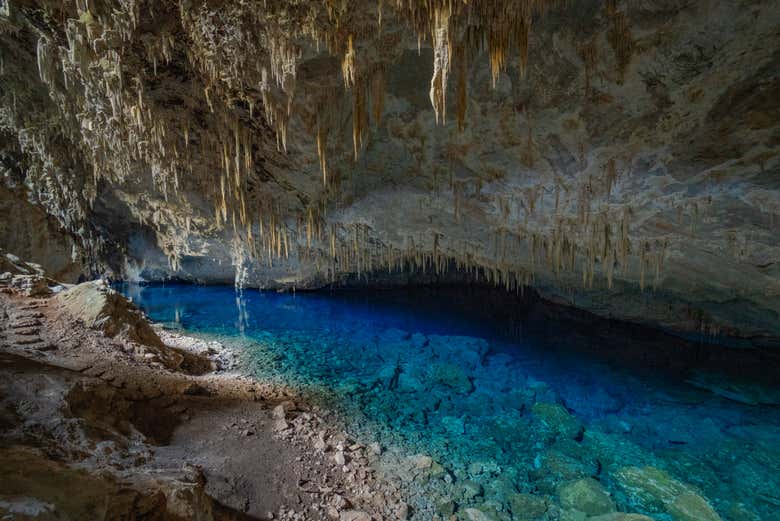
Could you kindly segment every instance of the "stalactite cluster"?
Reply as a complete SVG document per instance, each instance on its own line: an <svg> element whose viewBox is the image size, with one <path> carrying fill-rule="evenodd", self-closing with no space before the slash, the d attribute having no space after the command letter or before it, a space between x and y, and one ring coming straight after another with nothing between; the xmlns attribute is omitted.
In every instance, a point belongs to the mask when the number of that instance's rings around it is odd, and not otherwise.
<svg viewBox="0 0 780 521"><path fill-rule="evenodd" d="M480 51L486 51L493 87L512 59L523 76L532 57L532 21L557 5L554 1L534 0L454 2L450 0L393 0L368 13L356 2L321 2L293 3L277 0L226 2L217 7L203 1L161 5L143 0L77 0L64 2L42 1L42 9L56 28L51 31L36 30L37 76L65 122L59 132L77 146L70 163L82 162L93 168L88 184L63 188L54 206L66 207L79 200L70 228L78 228L89 212L101 182L127 184L147 171L163 200L175 211L151 208L136 215L140 223L160 232L160 245L173 271L180 269L183 256L195 253L187 239L191 230L231 233L231 256L236 266L237 284L244 284L252 261L271 267L311 262L330 279L347 272L363 276L382 269L445 271L454 265L512 289L527 283L540 268L556 274L581 271L583 285L591 287L599 270L611 288L614 269L630 269L629 254L639 255L641 272L661 267L663 257L649 241L633 249L629 237L630 210L617 221L609 211L592 212L599 188L590 176L578 184L575 217L566 217L558 203L560 185L556 186L555 217L545 221L537 213L543 186L527 190L521 198L523 222L519 224L508 200L502 199L493 251L486 240L467 254L445 234L409 241L404 249L381 240L366 223L338 223L325 216L329 200L333 200L334 163L341 161L341 119L336 100L346 94L351 96L352 161L357 161L370 138L370 124L379 125L383 117L389 57L366 51L387 27L405 27L433 48L433 72L428 91L436 124L446 125L448 78L455 73L456 128L465 130L468 105L469 68ZM295 123L297 131L306 131L319 160L321 192L304 189L299 197L266 170L265 163L284 162L300 150L290 150L290 129ZM305 53L316 52L339 59L342 84L323 89L313 111L298 105L299 65ZM621 64L630 58L631 47L626 18L613 0L604 7L611 24L610 42ZM49 136L29 128L19 138L46 165L63 164L61 158L50 158ZM536 168L538 154L528 115L524 110L527 126L519 160L526 169ZM473 195L463 180L451 181L455 222L464 223L464 203ZM603 181L607 200L619 175L615 158L607 160ZM213 208L212 219L199 218L187 196L196 192ZM23 128L9 98L4 95L3 114L9 128ZM164 89L186 90L184 110L165 100ZM593 42L583 50L587 82L597 56ZM428 150L428 136L419 131L417 161L421 169ZM56 176L45 173L36 182L42 187ZM276 142L277 154L267 148L269 133ZM58 189L41 188L50 195Z"/></svg>

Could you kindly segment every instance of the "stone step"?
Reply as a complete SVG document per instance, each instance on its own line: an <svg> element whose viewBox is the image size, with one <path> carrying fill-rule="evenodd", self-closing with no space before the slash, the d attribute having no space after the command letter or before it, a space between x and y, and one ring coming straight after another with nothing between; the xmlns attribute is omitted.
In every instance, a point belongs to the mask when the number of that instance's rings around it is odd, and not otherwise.
<svg viewBox="0 0 780 521"><path fill-rule="evenodd" d="M39 336L40 330L39 328L30 328L26 329L18 329L12 333L15 335L28 337L29 336Z"/></svg>
<svg viewBox="0 0 780 521"><path fill-rule="evenodd" d="M13 319L18 321L28 319L39 319L44 317L44 314L40 312L32 312L18 313L19 312L13 314Z"/></svg>
<svg viewBox="0 0 780 521"><path fill-rule="evenodd" d="M39 344L44 341L39 337L25 337L18 339L12 339L10 343L23 346L28 345Z"/></svg>
<svg viewBox="0 0 780 521"><path fill-rule="evenodd" d="M41 321L37 319L34 318L30 319L23 319L9 325L11 329L19 329L30 328L42 325Z"/></svg>

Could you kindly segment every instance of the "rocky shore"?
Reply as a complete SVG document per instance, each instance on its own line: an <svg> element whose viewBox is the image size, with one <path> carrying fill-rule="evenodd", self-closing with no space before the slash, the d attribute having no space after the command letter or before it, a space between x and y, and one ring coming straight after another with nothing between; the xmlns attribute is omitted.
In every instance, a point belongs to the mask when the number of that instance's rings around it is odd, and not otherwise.
<svg viewBox="0 0 780 521"><path fill-rule="evenodd" d="M0 283L0 469L0 514L3 519L57 519L90 520L128 519L223 520L268 519L367 521L374 519L405 519L410 513L396 486L378 477L372 465L382 447L362 446L324 420L319 410L306 404L292 390L246 378L230 371L230 357L219 344L153 329L129 302L98 281L51 293L48 282L32 266L17 262L17 267L34 273L5 272Z"/></svg>

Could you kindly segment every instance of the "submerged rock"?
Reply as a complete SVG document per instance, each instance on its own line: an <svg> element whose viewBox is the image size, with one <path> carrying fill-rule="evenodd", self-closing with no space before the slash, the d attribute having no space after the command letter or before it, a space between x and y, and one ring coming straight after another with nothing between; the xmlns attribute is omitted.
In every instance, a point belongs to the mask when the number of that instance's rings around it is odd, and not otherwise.
<svg viewBox="0 0 780 521"><path fill-rule="evenodd" d="M460 394L468 394L474 390L474 386L471 380L462 368L453 364L441 364L433 367L432 372L432 379L435 383L443 385Z"/></svg>
<svg viewBox="0 0 780 521"><path fill-rule="evenodd" d="M483 487L478 482L471 480L465 480L461 483L460 490L461 495L465 500L470 500L483 494Z"/></svg>
<svg viewBox="0 0 780 521"><path fill-rule="evenodd" d="M534 521L540 518L547 512L548 508L547 501L539 496L523 493L519 493L513 495L508 498L509 507L515 521Z"/></svg>
<svg viewBox="0 0 780 521"><path fill-rule="evenodd" d="M559 404L540 402L532 406L532 412L542 423L545 427L555 435L571 439L580 439L584 431L584 427L582 423L571 415L566 408Z"/></svg>
<svg viewBox="0 0 780 521"><path fill-rule="evenodd" d="M567 454L555 448L550 448L539 459L539 468L530 473L535 485L540 491L552 495L556 493L559 485L564 482L568 482L597 475L598 471L598 466L573 456Z"/></svg>
<svg viewBox="0 0 780 521"><path fill-rule="evenodd" d="M613 512L615 508L614 502L609 495L600 484L595 479L589 478L586 478L565 484L559 487L558 493L560 500L562 506L567 509L574 509L591 516Z"/></svg>
<svg viewBox="0 0 780 521"><path fill-rule="evenodd" d="M686 493L679 496L669 505L668 510L672 517L676 521L721 521L721 518L707 501L700 496L695 494Z"/></svg>
<svg viewBox="0 0 780 521"><path fill-rule="evenodd" d="M616 471L614 475L617 484L625 494L627 503L632 507L641 510L654 513L665 513L670 505L682 494L695 495L695 489L671 477L667 472L651 466L644 467L623 467Z"/></svg>

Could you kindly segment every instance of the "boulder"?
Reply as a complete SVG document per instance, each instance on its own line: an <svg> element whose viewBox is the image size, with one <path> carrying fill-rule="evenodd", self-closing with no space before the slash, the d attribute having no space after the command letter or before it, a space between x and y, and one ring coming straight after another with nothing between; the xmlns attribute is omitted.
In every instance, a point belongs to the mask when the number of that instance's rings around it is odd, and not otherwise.
<svg viewBox="0 0 780 521"><path fill-rule="evenodd" d="M499 518L496 512L488 508L466 508L460 512L459 519L462 521L499 521Z"/></svg>
<svg viewBox="0 0 780 521"><path fill-rule="evenodd" d="M651 466L643 467L622 467L613 474L617 484L626 496L626 501L632 508L653 513L665 513L670 505L680 496L684 494L696 494L695 490L690 486L679 481L670 476L667 472Z"/></svg>
<svg viewBox="0 0 780 521"><path fill-rule="evenodd" d="M460 394L468 394L474 390L474 386L471 380L462 368L453 364L438 364L433 366L431 376L434 383L445 386Z"/></svg>
<svg viewBox="0 0 780 521"><path fill-rule="evenodd" d="M520 493L509 496L508 501L511 512L514 520L519 521L534 521L541 518L546 512L548 508L547 501L541 497L531 494Z"/></svg>
<svg viewBox="0 0 780 521"><path fill-rule="evenodd" d="M483 494L483 488L480 484L475 481L471 480L464 480L461 484L460 488L462 497L466 500L470 500L474 498Z"/></svg>
<svg viewBox="0 0 780 521"><path fill-rule="evenodd" d="M721 517L717 513L705 499L698 495L689 493L685 493L677 497L668 507L668 511L675 521L721 521Z"/></svg>
<svg viewBox="0 0 780 521"><path fill-rule="evenodd" d="M448 518L453 515L454 515L457 508L457 506L455 502L451 500L446 500L438 503L436 507L437 512L446 518Z"/></svg>
<svg viewBox="0 0 780 521"><path fill-rule="evenodd" d="M341 512L339 517L339 521L371 521L371 516L367 513L362 511L352 510L348 510L350 511Z"/></svg>
<svg viewBox="0 0 780 521"><path fill-rule="evenodd" d="M109 337L123 336L130 340L146 346L157 347L162 347L163 343L146 319L141 311L122 295L112 289L103 280L97 280L76 285L57 295L57 299L64 309L75 318L84 322L88 327L100 330Z"/></svg>
<svg viewBox="0 0 780 521"><path fill-rule="evenodd" d="M584 429L583 424L569 413L567 409L561 405L553 403L540 402L533 405L532 410L534 416L538 418L545 428L555 435L571 439L581 439Z"/></svg>
<svg viewBox="0 0 780 521"><path fill-rule="evenodd" d="M591 478L586 478L567 483L560 486L558 492L561 504L566 509L576 509L590 516L598 515L608 513L615 511L615 504L599 482Z"/></svg>

